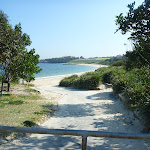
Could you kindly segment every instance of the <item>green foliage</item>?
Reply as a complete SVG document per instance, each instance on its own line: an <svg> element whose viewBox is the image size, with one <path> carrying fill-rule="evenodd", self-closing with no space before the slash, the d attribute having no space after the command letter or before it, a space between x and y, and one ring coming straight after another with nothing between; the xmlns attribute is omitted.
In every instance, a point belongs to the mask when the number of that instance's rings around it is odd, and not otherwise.
<svg viewBox="0 0 150 150"><path fill-rule="evenodd" d="M8 92L9 90L10 81L15 81L19 79L17 78L22 78L29 82L35 78L34 75L34 73L38 73L42 70L37 65L39 61L39 55L35 55L35 49L32 49L28 52L26 48L26 47L31 45L31 41L29 35L26 35L28 34L22 32L21 24L20 23L18 24L13 28L9 23L7 15L0 11L0 57L0 68L1 72L0 72L4 79L7 80L8 86Z"/></svg>
<svg viewBox="0 0 150 150"><path fill-rule="evenodd" d="M74 86L74 83L77 78L78 80L78 75L72 75L72 76L64 78L64 79L60 81L59 86L70 87Z"/></svg>
<svg viewBox="0 0 150 150"><path fill-rule="evenodd" d="M132 40L134 47L133 46L133 51L130 51L126 53L127 61L127 69L130 70L134 68L141 68L145 66L149 66L150 64L150 59L149 61L150 56L150 52L149 54L150 48L150 27L149 23L150 9L150 0L146 0L136 9L134 8L135 4L135 2L131 4L128 5L129 10L126 16L123 16L122 12L119 16L116 17L116 25L118 25L118 27L117 31L120 30L121 30L122 34L127 34L125 33L130 32L131 34L130 39Z"/></svg>
<svg viewBox="0 0 150 150"><path fill-rule="evenodd" d="M112 83L113 75L114 73L118 71L118 68L116 67L104 67L100 68L96 70L97 74L99 74L100 77L101 75L103 83L110 83L108 84ZM119 67L119 69L122 69L122 67Z"/></svg>
<svg viewBox="0 0 150 150"><path fill-rule="evenodd" d="M86 73L82 75L79 78L77 75L73 75L69 77L67 77L62 80L61 81L59 85L60 86L71 87L75 87L81 89L95 89L100 85L101 81L101 77L95 73L91 72L87 73Z"/></svg>
<svg viewBox="0 0 150 150"><path fill-rule="evenodd" d="M26 127L31 127L37 125L35 122L28 120L27 120L23 122L23 125Z"/></svg>
<svg viewBox="0 0 150 150"><path fill-rule="evenodd" d="M79 57L67 56L65 57L56 58L46 59L40 60L41 63L67 63L72 60L79 59Z"/></svg>
<svg viewBox="0 0 150 150"><path fill-rule="evenodd" d="M132 107L139 109L141 113L145 124L148 128L149 131L150 129L150 98L150 46L150 24L149 20L150 12L150 0L145 0L139 7L135 9L134 6L135 6L135 2L129 5L128 6L129 10L126 16L123 16L122 12L120 15L116 17L116 25L118 25L118 30L116 31L121 30L122 34L126 34L128 32L132 33L131 34L130 39L132 40L134 47L133 46L133 51L130 51L126 52L126 69L128 70L125 74L118 78L123 78L123 80L121 80L123 84L124 89L122 90L124 93L125 97L129 99L129 103L130 103ZM113 77L114 79L117 77Z"/></svg>
<svg viewBox="0 0 150 150"><path fill-rule="evenodd" d="M101 77L96 74L91 72L92 73L87 73L82 75L74 82L74 86L77 88L82 89L89 89L90 90L97 89L97 88L100 84L101 82L102 84L102 80Z"/></svg>
<svg viewBox="0 0 150 150"><path fill-rule="evenodd" d="M111 64L111 66L126 66L126 60L119 60L121 61L117 61Z"/></svg>
<svg viewBox="0 0 150 150"><path fill-rule="evenodd" d="M150 5L150 0L145 0L139 7L135 9L134 6L135 6L135 2L131 4L128 5L129 10L126 16L123 16L122 12L119 16L116 17L116 25L118 25L119 26L117 30L117 31L120 30L122 31L122 34L126 34L127 32L131 32L131 37L129 38L135 40L139 41L147 39L149 36L150 30L149 21L150 9L149 11Z"/></svg>
<svg viewBox="0 0 150 150"><path fill-rule="evenodd" d="M144 103L146 104L140 107L140 113L142 117L142 121L144 122L146 129L145 127L146 132L150 132L150 102L146 102L148 103ZM150 98L150 97L149 96L149 98Z"/></svg>
<svg viewBox="0 0 150 150"><path fill-rule="evenodd" d="M28 53L28 51L24 51L22 54L22 58L19 60L18 60L16 64L19 66L17 68L18 72L18 76L23 79L24 79L28 82L29 82L35 79L34 73L38 73L43 69L40 69L39 65L38 67L39 60L39 56L37 53L35 56L35 49L31 49Z"/></svg>
<svg viewBox="0 0 150 150"><path fill-rule="evenodd" d="M113 71L111 80L112 86L114 93L118 94L123 92L125 87L125 81L126 77L125 79L126 70L125 70L121 67L118 68L118 67L114 70L116 71Z"/></svg>
<svg viewBox="0 0 150 150"><path fill-rule="evenodd" d="M135 69L129 72L128 71L127 77L128 81L127 79L126 85L125 94L130 100L132 104L138 107L139 107L146 104L148 101L149 103L150 93L150 72L149 68L143 68L141 69Z"/></svg>
<svg viewBox="0 0 150 150"><path fill-rule="evenodd" d="M105 68L100 68L96 70L97 74L103 78L103 82L106 83L111 83L112 85L113 90L115 94L119 94L122 93L125 97L127 99L128 105L134 109L137 109L142 115L143 120L146 126L148 126L149 130L150 130L150 106L150 69L149 67L145 67L138 69L137 68L130 71L126 71L123 67L107 67Z"/></svg>
<svg viewBox="0 0 150 150"><path fill-rule="evenodd" d="M150 69L148 68L135 69L130 71L126 71L123 67L107 67L103 68L100 68L96 70L97 74L103 78L103 82L106 83L111 83L113 88L114 93L118 94L123 92L127 99L129 99L130 103L133 106L139 107L144 104L148 102L149 102L150 94Z"/></svg>

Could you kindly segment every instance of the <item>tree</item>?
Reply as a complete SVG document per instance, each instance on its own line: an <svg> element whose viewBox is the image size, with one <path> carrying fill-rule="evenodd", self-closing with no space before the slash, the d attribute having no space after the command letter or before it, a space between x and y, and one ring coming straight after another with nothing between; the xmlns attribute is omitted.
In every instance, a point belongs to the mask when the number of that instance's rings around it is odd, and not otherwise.
<svg viewBox="0 0 150 150"><path fill-rule="evenodd" d="M8 21L6 17L6 14L5 16L1 10L1 16L5 19L2 19L6 22L2 22L1 25L1 31L0 36L1 34L0 41L0 53L1 51L0 60L0 64L2 71L3 69L3 73L2 88L3 86L3 82L7 82L8 84L8 90L9 92L10 82L12 78L16 78L18 76L17 72L18 73L15 66L16 64L16 60L18 60L21 54L25 49L25 47L30 45L31 43L30 37L26 34L25 33L23 34L21 30L21 24L16 25L14 29L10 26Z"/></svg>
<svg viewBox="0 0 150 150"><path fill-rule="evenodd" d="M84 59L84 57L82 56L80 56L80 59Z"/></svg>
<svg viewBox="0 0 150 150"><path fill-rule="evenodd" d="M11 24L10 26L6 15L1 11L0 12L0 44L0 65L2 72L3 77L2 82L2 86L4 80L7 80L8 84L8 92L9 90L9 89L11 74L9 71L10 69L10 65L12 61L21 51L22 44L22 40L20 36L19 32L16 31L12 29Z"/></svg>
<svg viewBox="0 0 150 150"><path fill-rule="evenodd" d="M123 16L122 12L119 16L116 17L116 25L118 25L118 28L116 32L119 30L121 30L122 34L126 34L128 32L132 33L129 39L131 39L134 45L133 50L132 52L127 52L126 55L128 62L127 60L127 65L129 69L136 67L140 68L144 66L149 66L150 64L150 23L150 0L146 0L136 9L134 8L135 4L135 2L131 4L128 5L129 11L126 16ZM134 61L133 59L134 57Z"/></svg>
<svg viewBox="0 0 150 150"><path fill-rule="evenodd" d="M30 46L31 42L29 35L26 35L28 34L22 32L21 24L20 23L14 27L14 30L10 25L6 15L1 11L0 12L0 65L1 73L3 77L2 82L2 90L3 88L3 82L5 82L5 80L8 84L8 92L9 90L11 78L12 79L20 77L21 77L25 79L29 82L33 79L34 79L34 73L38 73L40 70L40 69L37 65L39 61L39 55L34 55L35 51L35 49L32 49L32 50L28 52L26 48L26 46Z"/></svg>
<svg viewBox="0 0 150 150"><path fill-rule="evenodd" d="M23 79L26 80L27 84L27 88L28 87L28 83L33 80L35 79L34 73L35 75L35 73L39 73L42 69L38 66L39 61L39 57L41 57L37 54L35 54L35 49L32 49L28 52L27 50L25 51L24 52L22 55L21 59L16 62L18 63L16 63L18 67L17 68L18 72L18 76Z"/></svg>

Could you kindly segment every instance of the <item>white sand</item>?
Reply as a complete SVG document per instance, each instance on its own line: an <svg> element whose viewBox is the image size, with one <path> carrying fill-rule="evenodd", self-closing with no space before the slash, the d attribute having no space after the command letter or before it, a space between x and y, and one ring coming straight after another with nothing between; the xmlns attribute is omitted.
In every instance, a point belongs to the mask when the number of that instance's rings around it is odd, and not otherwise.
<svg viewBox="0 0 150 150"><path fill-rule="evenodd" d="M137 133L141 132L142 127L140 123L133 115L130 111L126 109L122 103L117 99L114 96L111 88L106 88L105 89L103 85L103 90L82 90L70 88L65 88L57 86L63 77L59 76L57 77L45 78L37 79L34 83L37 90L38 90L47 97L50 98L51 96L56 98L56 108L59 109L55 113L51 118L41 125L41 127L55 129L65 129L88 130L99 131L122 132ZM64 149L81 149L81 137L69 136L40 135L36 134L32 134L31 136L25 139L20 140L5 144L0 146L0 149L9 149L13 150L18 149L24 149L22 150L30 149L34 150L41 149L63 150ZM94 138L88 137L88 150L101 150L99 149L107 150L145 150L150 149L150 141L134 140L111 139L105 138Z"/></svg>

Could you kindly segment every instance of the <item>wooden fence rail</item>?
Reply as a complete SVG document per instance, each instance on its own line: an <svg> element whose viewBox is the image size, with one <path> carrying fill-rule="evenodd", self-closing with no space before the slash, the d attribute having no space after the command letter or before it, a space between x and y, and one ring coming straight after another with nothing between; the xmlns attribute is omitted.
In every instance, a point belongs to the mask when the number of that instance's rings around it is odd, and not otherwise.
<svg viewBox="0 0 150 150"><path fill-rule="evenodd" d="M134 133L128 133L110 132L97 131L79 130L74 130L56 129L39 128L33 127L14 127L4 126L0 126L0 132L17 132L28 133L45 134L63 135L81 136L82 138L82 150L86 150L87 146L87 138L88 136L93 137L98 137L113 138L130 139L150 140L150 134Z"/></svg>

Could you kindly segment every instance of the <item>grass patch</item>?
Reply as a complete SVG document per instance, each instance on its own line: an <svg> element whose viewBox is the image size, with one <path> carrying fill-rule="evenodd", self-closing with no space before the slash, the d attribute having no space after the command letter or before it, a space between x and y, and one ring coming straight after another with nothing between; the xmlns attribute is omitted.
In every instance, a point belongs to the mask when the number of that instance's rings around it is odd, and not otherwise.
<svg viewBox="0 0 150 150"><path fill-rule="evenodd" d="M32 95L34 94L26 95L18 95L4 94L0 99L0 105L2 103L9 104L13 104L13 101L15 105L15 102L18 102L19 105L19 101L21 105L22 104L21 101L28 100L44 100L44 98L39 95Z"/></svg>
<svg viewBox="0 0 150 150"><path fill-rule="evenodd" d="M30 93L32 92L33 93L40 94L40 92L34 89L30 88L26 89L26 91Z"/></svg>
<svg viewBox="0 0 150 150"><path fill-rule="evenodd" d="M0 122L0 123L3 127L3 125L8 126L23 126L23 122L27 120L34 122L36 122L36 123L40 121L43 116L44 115L48 114L50 111L51 110L47 111L44 111L44 109L43 105L45 105L45 103L43 102L24 102L23 104L17 105L11 105L7 104L7 107L5 104L5 107L1 107L0 110L0 117L1 115ZM37 114L34 112L43 112L38 114ZM52 104L50 103L48 104L52 106ZM50 106L49 109L51 108Z"/></svg>
<svg viewBox="0 0 150 150"><path fill-rule="evenodd" d="M31 90L29 90L29 94L27 91L27 93L23 95L11 94L3 94L2 98L1 96L0 99L0 125L3 126L16 126L23 127L23 126L30 127L38 124L38 122L42 122L40 121L44 119L43 118L47 117L48 114L53 112L52 108L53 104L52 103L48 101L44 101L45 99L38 93L39 94L34 94L37 93L38 92L34 91L35 93ZM10 136L13 138L17 136L15 135L19 135L15 133L9 134L11 133L2 132L4 133L0 133L0 137L5 138L8 136ZM24 87L24 91L26 91L25 88L26 90L25 86L19 85L19 86ZM18 88L18 84L17 87Z"/></svg>

